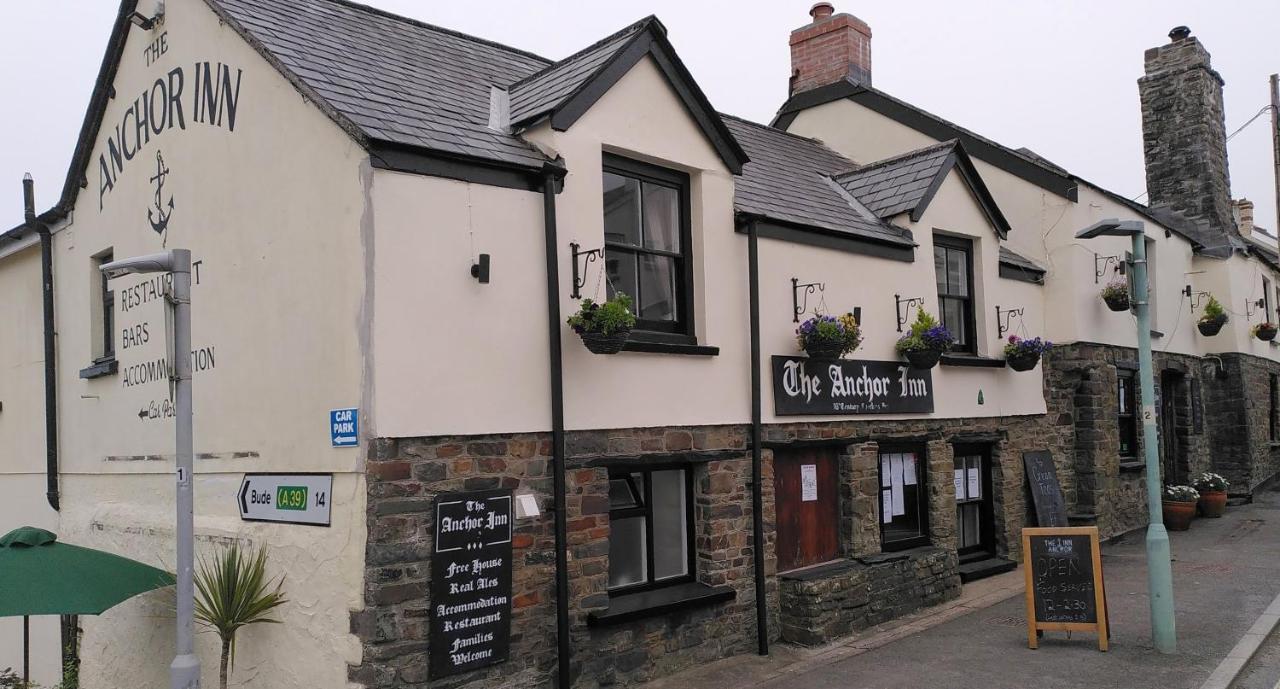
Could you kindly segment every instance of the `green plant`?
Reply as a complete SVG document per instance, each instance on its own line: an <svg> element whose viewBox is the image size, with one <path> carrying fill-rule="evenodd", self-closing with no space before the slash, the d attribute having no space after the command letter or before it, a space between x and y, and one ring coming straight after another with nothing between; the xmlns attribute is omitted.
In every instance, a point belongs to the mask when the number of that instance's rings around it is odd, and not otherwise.
<svg viewBox="0 0 1280 689"><path fill-rule="evenodd" d="M1277 330L1277 325L1270 322L1263 322L1254 325L1251 329L1251 335L1257 337L1260 332L1273 331Z"/></svg>
<svg viewBox="0 0 1280 689"><path fill-rule="evenodd" d="M1224 323L1229 319L1225 310L1215 297L1210 295L1199 320L1204 323L1210 323L1220 321Z"/></svg>
<svg viewBox="0 0 1280 689"><path fill-rule="evenodd" d="M1218 474L1210 472L1204 472L1194 481L1194 487L1201 492L1225 492L1229 487L1230 483L1222 476Z"/></svg>
<svg viewBox="0 0 1280 689"><path fill-rule="evenodd" d="M917 310L917 318L912 324L909 332L899 339L895 346L897 352L903 354L910 352L926 350L944 352L949 351L955 340L952 335L946 327L938 323L934 317L922 308Z"/></svg>
<svg viewBox="0 0 1280 689"><path fill-rule="evenodd" d="M597 333L608 335L621 331L629 331L634 327L636 319L631 309L632 301L626 294L620 292L600 305L589 298L583 298L579 311L568 318L567 322L577 334Z"/></svg>
<svg viewBox="0 0 1280 689"><path fill-rule="evenodd" d="M283 575L273 583L266 575L266 551L260 547L245 553L237 543L224 548L215 556L201 559L195 575L196 595L195 616L198 621L214 630L221 639L220 687L226 689L229 671L233 668L237 631L243 627L258 623L279 623L268 616L273 610L287 602L282 592Z"/></svg>
<svg viewBox="0 0 1280 689"><path fill-rule="evenodd" d="M1165 487L1163 493L1163 500L1170 502L1197 502L1200 496L1197 490L1191 486L1181 485L1171 485Z"/></svg>
<svg viewBox="0 0 1280 689"><path fill-rule="evenodd" d="M818 314L806 320L796 329L797 343L800 349L807 350L813 345L828 344L840 347L840 354L843 355L853 351L861 344L862 336L859 324L852 313L846 313L838 317Z"/></svg>
<svg viewBox="0 0 1280 689"><path fill-rule="evenodd" d="M1025 356L1033 356L1038 357L1052 349L1053 344L1038 337L1030 339L1020 338L1014 335L1010 335L1004 348L1003 353L1006 358Z"/></svg>
<svg viewBox="0 0 1280 689"><path fill-rule="evenodd" d="M1100 293L1101 297L1106 300L1128 299L1129 293L1129 287L1127 282L1123 280L1115 280L1106 284Z"/></svg>

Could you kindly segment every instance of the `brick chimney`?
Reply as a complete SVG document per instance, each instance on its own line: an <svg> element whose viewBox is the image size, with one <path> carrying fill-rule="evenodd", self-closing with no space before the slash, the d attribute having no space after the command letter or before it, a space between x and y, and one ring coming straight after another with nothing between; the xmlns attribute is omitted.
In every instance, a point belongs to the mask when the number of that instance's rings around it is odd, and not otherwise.
<svg viewBox="0 0 1280 689"><path fill-rule="evenodd" d="M1149 205L1167 207L1208 223L1210 227L1222 232L1231 232L1234 224L1234 205L1230 195L1223 99L1223 79L1211 66L1209 53L1184 25L1170 31L1170 43L1145 51L1145 75L1138 80L1142 114L1146 177Z"/></svg>
<svg viewBox="0 0 1280 689"><path fill-rule="evenodd" d="M834 14L834 6L827 2L817 2L810 10L812 22L793 31L790 36L792 74L790 88L791 95L840 81L847 78L871 86L871 30L866 23L847 13Z"/></svg>
<svg viewBox="0 0 1280 689"><path fill-rule="evenodd" d="M1247 199L1240 199L1234 202L1235 215L1235 219L1239 233L1243 237L1250 237L1254 228L1254 203Z"/></svg>

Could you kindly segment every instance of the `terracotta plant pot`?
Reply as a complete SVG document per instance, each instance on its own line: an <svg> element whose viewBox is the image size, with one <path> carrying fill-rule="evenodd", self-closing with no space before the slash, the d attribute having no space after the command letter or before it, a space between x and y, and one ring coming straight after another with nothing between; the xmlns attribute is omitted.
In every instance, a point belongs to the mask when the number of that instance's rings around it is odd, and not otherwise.
<svg viewBox="0 0 1280 689"><path fill-rule="evenodd" d="M1197 327L1200 333L1205 336L1216 336L1228 320L1224 317L1214 320L1202 320L1197 323Z"/></svg>
<svg viewBox="0 0 1280 689"><path fill-rule="evenodd" d="M812 359L822 359L829 360L840 359L842 356L842 344L838 343L820 342L814 342L805 348L807 356Z"/></svg>
<svg viewBox="0 0 1280 689"><path fill-rule="evenodd" d="M582 341L588 350L596 354L614 354L622 350L629 337L630 329L617 331L607 335L596 332L587 332L581 333Z"/></svg>
<svg viewBox="0 0 1280 689"><path fill-rule="evenodd" d="M1266 341L1270 341L1274 340L1277 334L1277 329L1274 325L1269 327L1261 327L1257 328L1255 335L1259 340Z"/></svg>
<svg viewBox="0 0 1280 689"><path fill-rule="evenodd" d="M1195 517L1197 502L1182 502L1162 501L1163 520L1167 530L1172 531L1184 531L1189 530L1191 521Z"/></svg>
<svg viewBox="0 0 1280 689"><path fill-rule="evenodd" d="M912 368L923 370L931 369L936 366L940 359L942 352L935 350L917 350L915 351L905 352L904 355Z"/></svg>
<svg viewBox="0 0 1280 689"><path fill-rule="evenodd" d="M1009 357L1006 357L1006 363L1013 371L1022 372L1033 370L1040 360L1040 355L1036 354L1028 354Z"/></svg>
<svg viewBox="0 0 1280 689"><path fill-rule="evenodd" d="M1117 312L1126 311L1130 309L1130 300L1128 294L1123 294L1115 296L1109 297L1104 297L1104 301L1110 310Z"/></svg>
<svg viewBox="0 0 1280 689"><path fill-rule="evenodd" d="M1219 518L1224 514L1227 501L1227 495L1226 491L1201 491L1198 503L1199 511L1202 516L1210 518Z"/></svg>

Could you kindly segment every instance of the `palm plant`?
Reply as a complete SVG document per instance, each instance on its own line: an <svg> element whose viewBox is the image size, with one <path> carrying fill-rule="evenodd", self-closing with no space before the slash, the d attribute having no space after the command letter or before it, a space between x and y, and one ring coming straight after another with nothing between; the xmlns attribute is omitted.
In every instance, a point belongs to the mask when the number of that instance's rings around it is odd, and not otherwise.
<svg viewBox="0 0 1280 689"><path fill-rule="evenodd" d="M198 621L216 631L221 641L220 688L227 689L229 672L234 664L236 632L241 628L256 623L280 623L269 617L270 612L288 601L282 593L283 576L273 582L266 576L266 551L260 547L244 552L237 543L224 548L215 556L201 559L195 578L197 593L195 604L195 616Z"/></svg>

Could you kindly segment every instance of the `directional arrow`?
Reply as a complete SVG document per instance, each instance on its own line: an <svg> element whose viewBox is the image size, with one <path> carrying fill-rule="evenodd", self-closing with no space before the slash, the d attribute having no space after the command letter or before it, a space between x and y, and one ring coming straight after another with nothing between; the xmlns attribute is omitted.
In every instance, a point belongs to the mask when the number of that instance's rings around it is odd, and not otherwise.
<svg viewBox="0 0 1280 689"><path fill-rule="evenodd" d="M146 419L149 415L149 411L145 408L138 412L138 417L141 419Z"/></svg>
<svg viewBox="0 0 1280 689"><path fill-rule="evenodd" d="M241 510L241 516L245 517L248 513L247 495L249 488L249 479L247 475L243 480L241 489L239 495L239 499Z"/></svg>

